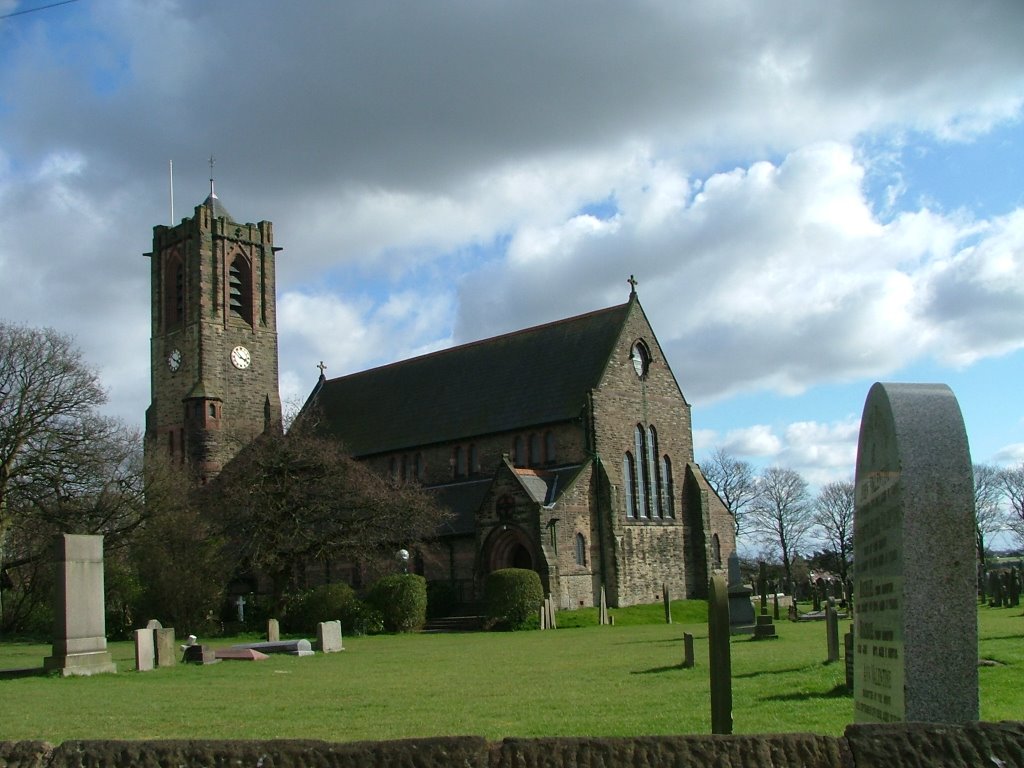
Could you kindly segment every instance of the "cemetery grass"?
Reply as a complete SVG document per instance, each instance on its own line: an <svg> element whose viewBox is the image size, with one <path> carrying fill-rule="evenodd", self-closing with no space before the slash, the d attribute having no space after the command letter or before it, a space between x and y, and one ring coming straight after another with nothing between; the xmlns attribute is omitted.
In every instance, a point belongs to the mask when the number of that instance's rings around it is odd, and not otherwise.
<svg viewBox="0 0 1024 768"><path fill-rule="evenodd" d="M505 737L662 735L710 732L707 629L703 622L688 622L658 623L631 624L626 610L615 611L617 626L564 628L571 614L560 614L561 630L544 632L428 634L345 638L345 652L304 658L274 656L263 662L225 662L205 667L184 665L143 673L134 672L132 643L109 644L121 673L87 678L36 677L0 680L0 740L40 739L55 743L70 739L297 738L347 741L476 734L495 741ZM851 720L852 697L845 688L843 662L827 664L823 622L794 623L777 621L778 640L755 642L741 635L732 639L734 733L805 732L839 735ZM1017 609L991 609L979 608L980 656L1000 664L980 668L982 720L1020 719L1024 707L1024 618ZM0 669L40 666L49 646L5 642L0 645ZM694 634L696 669L681 669L683 631ZM211 641L215 647L230 645L231 638Z"/></svg>

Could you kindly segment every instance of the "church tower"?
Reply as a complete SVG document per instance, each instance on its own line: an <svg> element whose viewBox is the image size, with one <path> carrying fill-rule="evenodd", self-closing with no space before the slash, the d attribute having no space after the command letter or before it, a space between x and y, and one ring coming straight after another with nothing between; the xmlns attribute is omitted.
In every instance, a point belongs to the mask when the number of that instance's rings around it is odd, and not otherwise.
<svg viewBox="0 0 1024 768"><path fill-rule="evenodd" d="M278 382L278 356L276 318L275 247L271 222L237 224L218 198L212 183L208 198L176 226L155 226L151 259L151 402L146 414L147 453L162 453L173 461L190 467L200 483L214 477L239 450L264 430L281 428L281 407Z"/></svg>

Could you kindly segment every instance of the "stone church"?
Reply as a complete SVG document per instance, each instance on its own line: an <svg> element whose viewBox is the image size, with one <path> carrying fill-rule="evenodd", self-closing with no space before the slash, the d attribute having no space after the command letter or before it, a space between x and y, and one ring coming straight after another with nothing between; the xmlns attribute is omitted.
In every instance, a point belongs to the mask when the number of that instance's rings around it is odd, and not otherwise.
<svg viewBox="0 0 1024 768"><path fill-rule="evenodd" d="M355 457L398 480L418 483L453 514L434 541L415 550L412 567L429 580L447 583L468 603L480 598L485 574L504 567L533 568L561 608L597 605L602 585L612 607L654 602L666 585L674 597L704 597L710 573L720 571L735 548L733 518L694 464L690 409L646 316L632 281L628 300L619 305L333 379L321 375L302 410L315 409L324 432L339 439ZM271 223L237 224L214 194L177 225L155 227L152 254L152 402L146 414L147 446L194 467L202 480L213 477L253 436L280 423L275 302L275 253Z"/></svg>

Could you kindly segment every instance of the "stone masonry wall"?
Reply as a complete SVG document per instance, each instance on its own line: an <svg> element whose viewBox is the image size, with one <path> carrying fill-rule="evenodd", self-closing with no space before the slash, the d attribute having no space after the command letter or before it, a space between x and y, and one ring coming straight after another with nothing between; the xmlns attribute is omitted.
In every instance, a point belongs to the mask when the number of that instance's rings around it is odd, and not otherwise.
<svg viewBox="0 0 1024 768"><path fill-rule="evenodd" d="M693 462L691 414L674 375L639 304L634 303L621 338L593 400L596 445L611 487L609 567L614 567L615 577L607 582L615 585L608 597L612 606L625 606L659 599L663 584L668 586L673 596L683 597L699 593L711 569L708 561L699 566L688 560L688 553L703 551L710 557L710 546L694 548L685 541L687 533L709 540L716 526L722 528L719 541L728 547L734 546L732 537L726 534L726 521L720 514L708 515L708 531L692 525L703 518L700 510L689 509L684 486L687 465ZM627 451L635 455L634 430L639 423L645 430L653 426L657 434L658 458L667 454L672 464L673 507L671 516L640 518L627 517L623 458ZM646 376L638 376L630 353L635 342L642 341L652 353Z"/></svg>
<svg viewBox="0 0 1024 768"><path fill-rule="evenodd" d="M264 741L68 741L56 746L40 741L0 742L0 766L7 768L81 768L85 766L184 768L218 765L358 768L535 768L605 768L610 765L625 768L755 768L976 768L980 766L1024 768L1024 722L1001 722L960 726L917 724L848 727L842 738L809 734L707 735L617 738L572 738L508 739L497 743L471 736L377 742L338 743L292 740Z"/></svg>

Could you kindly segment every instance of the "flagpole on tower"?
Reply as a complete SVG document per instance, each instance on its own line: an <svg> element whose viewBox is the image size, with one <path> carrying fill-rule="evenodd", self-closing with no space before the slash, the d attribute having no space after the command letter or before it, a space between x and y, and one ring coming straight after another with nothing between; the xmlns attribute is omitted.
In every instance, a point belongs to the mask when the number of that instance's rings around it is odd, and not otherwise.
<svg viewBox="0 0 1024 768"><path fill-rule="evenodd" d="M169 194L170 216L170 226L174 226L174 200L173 177L173 160L169 160Z"/></svg>

